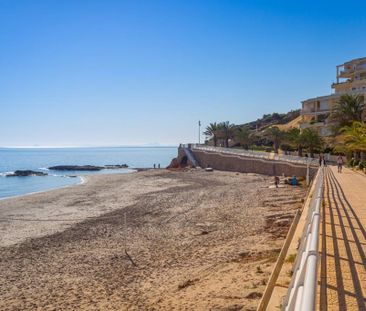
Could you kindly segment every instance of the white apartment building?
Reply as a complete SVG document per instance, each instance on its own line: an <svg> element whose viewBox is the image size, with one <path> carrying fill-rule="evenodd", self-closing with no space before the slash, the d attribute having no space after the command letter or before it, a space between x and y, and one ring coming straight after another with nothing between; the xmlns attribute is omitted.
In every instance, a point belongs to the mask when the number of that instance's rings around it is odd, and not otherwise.
<svg viewBox="0 0 366 311"><path fill-rule="evenodd" d="M322 137L331 135L331 130L330 125L327 121L332 108L343 94L359 94L364 96L364 100L366 100L366 57L363 58L360 58L349 61L341 65L336 66L336 83L333 83L331 86L334 91L332 94L308 99L302 102L302 108L301 112L302 120L300 124L300 129L304 129L310 127L317 129Z"/></svg>

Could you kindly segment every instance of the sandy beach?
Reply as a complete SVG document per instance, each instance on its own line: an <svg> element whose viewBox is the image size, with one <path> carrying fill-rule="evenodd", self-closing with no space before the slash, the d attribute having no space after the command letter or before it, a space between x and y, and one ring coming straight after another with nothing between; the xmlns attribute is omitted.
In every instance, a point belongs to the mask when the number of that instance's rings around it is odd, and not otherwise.
<svg viewBox="0 0 366 311"><path fill-rule="evenodd" d="M267 188L274 179L268 176L216 171L211 173L198 170L173 172L162 169L129 174L89 176L84 184L47 192L0 201L0 310L255 310L266 284L296 209L301 208L306 189L285 187L276 189Z"/></svg>

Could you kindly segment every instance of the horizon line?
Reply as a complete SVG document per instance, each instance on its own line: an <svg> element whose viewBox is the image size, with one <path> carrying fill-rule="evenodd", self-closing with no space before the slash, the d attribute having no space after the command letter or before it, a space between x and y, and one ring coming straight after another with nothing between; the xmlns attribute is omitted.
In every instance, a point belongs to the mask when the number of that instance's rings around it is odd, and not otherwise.
<svg viewBox="0 0 366 311"><path fill-rule="evenodd" d="M60 148L58 149L65 148L134 148L132 147L139 148L159 148L176 147L180 144L139 144L137 145L83 145L77 146L73 145L69 146L29 146L30 145L24 146L0 146L0 148L5 149L55 149Z"/></svg>

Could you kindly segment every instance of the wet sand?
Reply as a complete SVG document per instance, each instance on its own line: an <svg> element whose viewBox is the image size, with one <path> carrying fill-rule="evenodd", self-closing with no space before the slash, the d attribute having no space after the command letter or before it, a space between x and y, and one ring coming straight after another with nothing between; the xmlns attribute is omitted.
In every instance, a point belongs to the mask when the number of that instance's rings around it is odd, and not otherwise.
<svg viewBox="0 0 366 311"><path fill-rule="evenodd" d="M258 175L216 171L212 173L194 170L182 172L172 172L164 170L153 170L131 174L90 176L85 184L38 194L0 201L0 310L255 310L263 291L293 216L305 195L305 190L301 188L291 188L267 189L274 177Z"/></svg>

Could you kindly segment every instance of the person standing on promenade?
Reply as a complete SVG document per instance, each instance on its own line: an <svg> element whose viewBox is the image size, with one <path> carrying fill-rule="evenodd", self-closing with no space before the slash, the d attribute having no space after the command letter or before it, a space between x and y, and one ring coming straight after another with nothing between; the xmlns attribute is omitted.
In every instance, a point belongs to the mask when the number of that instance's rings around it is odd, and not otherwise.
<svg viewBox="0 0 366 311"><path fill-rule="evenodd" d="M343 162L343 158L340 154L337 158L338 173L342 173Z"/></svg>

